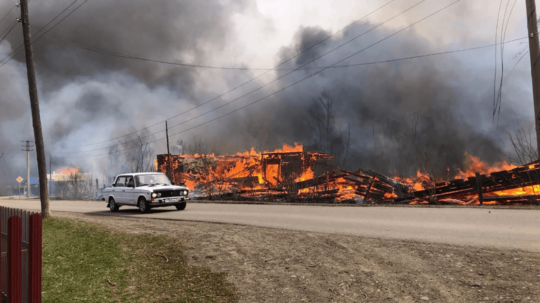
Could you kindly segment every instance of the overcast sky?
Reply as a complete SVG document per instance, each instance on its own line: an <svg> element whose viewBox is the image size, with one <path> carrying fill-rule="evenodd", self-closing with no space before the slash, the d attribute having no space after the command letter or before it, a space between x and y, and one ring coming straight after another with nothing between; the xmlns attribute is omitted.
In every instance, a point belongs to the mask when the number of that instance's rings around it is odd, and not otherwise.
<svg viewBox="0 0 540 303"><path fill-rule="evenodd" d="M217 145L223 153L239 151L254 145L271 149L285 143L301 142L309 146L312 137L304 113L322 92L329 92L338 102L336 116L337 128L342 131L348 123L353 129L352 147L358 152L353 166L378 168L387 172L398 169L408 172L413 168L400 165L408 156L398 159L396 152L404 148L394 143L412 135L411 117L419 116L423 148L452 150L444 165L460 166L464 152L471 152L489 161L501 160L512 153L506 133L533 126L532 96L529 58L527 54L504 83L501 117L496 124L492 119L495 48L491 48L393 63L327 70L246 108L241 107L305 78L309 73L297 72L273 82L285 72L268 72L236 90L190 112L185 111L224 93L261 74L261 70L243 71L188 68L112 57L83 50L80 45L47 35L34 45L46 149L62 165L79 165L98 170L104 158L90 156L106 153L111 142L82 147L92 152L64 154L79 151L81 145L104 141L159 122L176 115L169 123L173 125L192 119L172 130L174 141L198 136ZM397 0L357 1L245 0L241 1L209 0L198 1L90 0L53 30L51 34L103 50L150 59L227 67L271 68L300 51L384 5L388 5L284 66L294 68L325 53L417 4L414 8L314 62L311 66L330 65L451 4L454 0ZM447 9L341 63L346 64L386 60L494 44L499 0L462 0ZM20 150L20 140L33 139L24 57L22 53L0 68L0 153L6 153L0 162L3 178L16 176L25 170L25 155ZM499 34L505 12L506 41L527 36L524 1L503 0L499 21ZM31 23L41 28L73 0L43 0L30 2ZM506 44L504 59L506 77L528 47L527 40ZM21 31L18 25L0 44L0 55L3 59L21 44ZM444 132L454 133L449 147L436 125L448 111L452 117ZM198 118L194 118L268 83L265 87L231 104ZM18 14L15 9L0 25L0 31L4 31ZM8 12L13 5L11 1L0 0L0 17ZM150 129L156 139L164 137L161 124ZM165 152L164 139L154 144L157 153ZM240 110L223 118L219 117L235 109ZM497 67L500 77L501 61L499 56ZM387 155L381 155L381 146L385 146ZM69 159L65 155L85 157Z"/></svg>

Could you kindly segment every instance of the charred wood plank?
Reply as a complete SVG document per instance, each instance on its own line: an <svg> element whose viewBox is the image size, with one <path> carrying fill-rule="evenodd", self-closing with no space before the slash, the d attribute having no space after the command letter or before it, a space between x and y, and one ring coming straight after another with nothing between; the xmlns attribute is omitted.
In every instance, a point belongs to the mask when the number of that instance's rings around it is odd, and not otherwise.
<svg viewBox="0 0 540 303"><path fill-rule="evenodd" d="M259 180L257 176L249 176L247 177L240 177L227 179L223 179L222 182L239 183L259 183Z"/></svg>
<svg viewBox="0 0 540 303"><path fill-rule="evenodd" d="M351 177L345 177L346 180L356 183L358 185L365 186L369 186L370 182L362 180L358 180Z"/></svg>
<svg viewBox="0 0 540 303"><path fill-rule="evenodd" d="M344 170L342 171L350 175L358 177L364 179L371 179L372 177L372 176L361 173L363 172L355 173L354 173L347 171Z"/></svg>
<svg viewBox="0 0 540 303"><path fill-rule="evenodd" d="M373 176L371 177L377 176L378 180L378 184L385 184L381 186L385 186L389 188L393 188L393 190L387 192L391 193L395 193L398 197L402 197L406 195L410 192L410 187L407 185L402 184L389 177L382 174L376 172L372 170L369 169L364 172L366 175Z"/></svg>
<svg viewBox="0 0 540 303"><path fill-rule="evenodd" d="M375 183L372 187L379 190L384 192L387 193L392 193L394 192L394 188L386 185L382 183L376 182Z"/></svg>
<svg viewBox="0 0 540 303"><path fill-rule="evenodd" d="M325 175L323 176L317 177L309 180L301 181L295 183L297 189L303 189L316 186L325 184L327 180L327 176Z"/></svg>
<svg viewBox="0 0 540 303"><path fill-rule="evenodd" d="M480 205L483 205L483 201L482 186L481 178L479 173L477 172L475 173L476 177L477 189L479 201L480 201Z"/></svg>
<svg viewBox="0 0 540 303"><path fill-rule="evenodd" d="M369 194L373 186L377 180L377 176L374 176L371 182L366 191L366 193L364 199L366 201L370 200L370 198Z"/></svg>
<svg viewBox="0 0 540 303"><path fill-rule="evenodd" d="M374 203L376 203L382 201L384 197L384 195L383 193L379 193L371 192L365 196L364 201L371 201Z"/></svg>

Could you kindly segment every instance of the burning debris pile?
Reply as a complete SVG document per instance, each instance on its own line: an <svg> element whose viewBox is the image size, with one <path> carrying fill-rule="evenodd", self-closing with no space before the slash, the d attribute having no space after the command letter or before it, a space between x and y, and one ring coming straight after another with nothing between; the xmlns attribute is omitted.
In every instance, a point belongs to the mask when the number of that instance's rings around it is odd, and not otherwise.
<svg viewBox="0 0 540 303"><path fill-rule="evenodd" d="M412 192L407 198L412 199L412 203L417 203L421 204L437 202L443 204L538 204L537 198L540 198L540 162L534 162L518 167L506 164L504 165L507 169L496 171L492 168L483 173L476 172L460 173L465 178L457 178L451 181L441 182L427 182L423 189ZM396 201L400 201L399 197Z"/></svg>
<svg viewBox="0 0 540 303"><path fill-rule="evenodd" d="M169 174L174 183L185 183L191 190L192 198L214 200L243 200L300 202L311 203L351 203L434 204L521 204L536 203L536 196L540 191L540 164L535 162L524 166L517 167L504 163L498 166L488 167L476 158L471 157L472 164L467 172L459 171L457 177L453 180L436 179L418 171L416 178L392 178L370 170L360 170L353 172L338 169L331 164L332 157L327 154L304 151L302 145L293 146L284 145L283 149L259 153L253 150L233 155L172 155L169 160L168 155L158 155L156 164L159 171Z"/></svg>

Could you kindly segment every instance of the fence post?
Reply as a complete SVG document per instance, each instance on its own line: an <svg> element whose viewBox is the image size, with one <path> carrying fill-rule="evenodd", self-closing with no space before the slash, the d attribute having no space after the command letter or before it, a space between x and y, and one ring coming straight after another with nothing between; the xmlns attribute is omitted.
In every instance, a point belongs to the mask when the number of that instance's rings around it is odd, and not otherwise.
<svg viewBox="0 0 540 303"><path fill-rule="evenodd" d="M42 295L41 297L42 283L42 216L39 214L34 214L30 216L29 225L29 249L28 253L29 263L29 271L28 289L29 293L28 302L37 303L41 303Z"/></svg>
<svg viewBox="0 0 540 303"><path fill-rule="evenodd" d="M7 257L8 275L7 295L8 303L22 303L22 271L21 273L22 264L21 251L22 247L21 243L22 239L22 223L20 217L15 216L8 219L8 246Z"/></svg>
<svg viewBox="0 0 540 303"><path fill-rule="evenodd" d="M4 208L0 206L0 300L3 300L2 295L2 278L3 272L1 256L2 250L2 244L3 240L2 233L2 226L4 214Z"/></svg>

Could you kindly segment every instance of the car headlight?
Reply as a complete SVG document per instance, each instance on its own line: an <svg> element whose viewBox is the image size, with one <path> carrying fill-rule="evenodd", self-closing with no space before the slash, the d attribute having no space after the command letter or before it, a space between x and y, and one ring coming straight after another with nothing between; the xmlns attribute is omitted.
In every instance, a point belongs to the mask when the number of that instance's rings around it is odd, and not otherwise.
<svg viewBox="0 0 540 303"><path fill-rule="evenodd" d="M183 192L186 197L188 195L188 191L185 191Z"/></svg>
<svg viewBox="0 0 540 303"><path fill-rule="evenodd" d="M152 198L155 198L159 195L157 193L152 193Z"/></svg>

